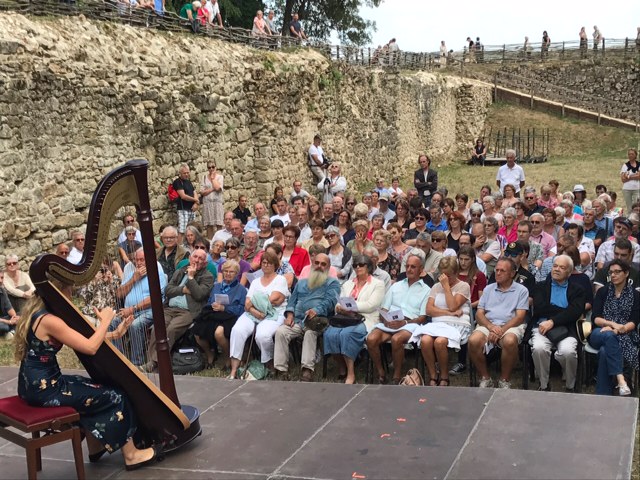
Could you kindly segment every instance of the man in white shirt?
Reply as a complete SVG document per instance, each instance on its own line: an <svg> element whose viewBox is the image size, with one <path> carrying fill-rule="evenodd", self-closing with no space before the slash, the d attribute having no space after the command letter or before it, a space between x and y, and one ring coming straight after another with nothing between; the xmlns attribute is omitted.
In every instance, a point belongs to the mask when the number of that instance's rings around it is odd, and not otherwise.
<svg viewBox="0 0 640 480"><path fill-rule="evenodd" d="M263 203L259 202L254 205L254 218L248 221L244 229L246 232L251 230L258 231L260 230L259 226L259 222L261 217L267 214L267 210Z"/></svg>
<svg viewBox="0 0 640 480"><path fill-rule="evenodd" d="M504 186L508 184L512 185L515 188L516 196L519 196L520 189L525 186L525 177L524 170L520 166L515 164L516 154L515 150L509 149L506 152L506 157L507 163L499 168L496 177L496 184L500 189L503 194L504 192Z"/></svg>
<svg viewBox="0 0 640 480"><path fill-rule="evenodd" d="M292 185L293 189L290 195L291 200L296 197L300 197L304 199L308 198L310 196L309 192L308 192L302 188L302 182L299 180L295 180Z"/></svg>
<svg viewBox="0 0 640 480"><path fill-rule="evenodd" d="M81 232L77 231L72 234L72 241L73 245L69 254L67 258L67 261L75 265L79 264L82 258L85 244L85 235Z"/></svg>
<svg viewBox="0 0 640 480"><path fill-rule="evenodd" d="M231 222L235 217L232 211L226 211L223 217L224 228L217 231L213 236L212 243L220 240L224 242L233 236L230 228L231 226Z"/></svg>
<svg viewBox="0 0 640 480"><path fill-rule="evenodd" d="M131 226L135 227L135 219L133 215L129 214L124 214L123 221L124 227L118 237L117 242L119 244L127 240L126 232L125 231L126 227ZM136 228L135 240L142 243L142 239L140 230Z"/></svg>
<svg viewBox="0 0 640 480"><path fill-rule="evenodd" d="M284 226L287 226L290 222L290 217L288 211L288 207L287 202L284 197L279 197L276 202L276 208L278 213L270 218L271 222L277 219L283 222Z"/></svg>
<svg viewBox="0 0 640 480"><path fill-rule="evenodd" d="M217 19L219 28L223 28L223 25L221 17L219 5L217 0L207 0L204 6L208 13L208 23L212 25L214 24L214 18Z"/></svg>
<svg viewBox="0 0 640 480"><path fill-rule="evenodd" d="M314 137L313 142L308 151L308 164L317 181L322 182L325 176L325 171L327 167L324 161L324 154L321 146L322 140L318 133Z"/></svg>

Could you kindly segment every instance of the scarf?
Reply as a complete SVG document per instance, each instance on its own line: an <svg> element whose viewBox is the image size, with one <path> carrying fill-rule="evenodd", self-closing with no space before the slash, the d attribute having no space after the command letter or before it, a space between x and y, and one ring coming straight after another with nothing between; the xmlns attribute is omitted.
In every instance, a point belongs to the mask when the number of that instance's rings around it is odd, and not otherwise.
<svg viewBox="0 0 640 480"><path fill-rule="evenodd" d="M221 294L228 294L228 292L239 283L237 279L230 283L226 283L225 281L222 282L221 287Z"/></svg>

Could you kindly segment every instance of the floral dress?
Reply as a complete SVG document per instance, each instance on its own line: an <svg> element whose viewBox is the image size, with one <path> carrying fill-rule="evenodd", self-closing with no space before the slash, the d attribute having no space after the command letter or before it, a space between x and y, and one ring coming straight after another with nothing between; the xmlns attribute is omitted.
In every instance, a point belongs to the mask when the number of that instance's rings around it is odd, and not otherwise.
<svg viewBox="0 0 640 480"><path fill-rule="evenodd" d="M123 393L116 389L94 383L90 378L73 375L62 375L57 360L56 355L63 345L53 340L45 342L37 338L30 327L27 336L28 347L26 355L20 366L18 382L18 395L31 406L69 406L75 408L80 415L80 423L83 429L94 435L110 453L120 449L136 431L136 423L133 410ZM31 323L48 313L41 309L32 316Z"/></svg>

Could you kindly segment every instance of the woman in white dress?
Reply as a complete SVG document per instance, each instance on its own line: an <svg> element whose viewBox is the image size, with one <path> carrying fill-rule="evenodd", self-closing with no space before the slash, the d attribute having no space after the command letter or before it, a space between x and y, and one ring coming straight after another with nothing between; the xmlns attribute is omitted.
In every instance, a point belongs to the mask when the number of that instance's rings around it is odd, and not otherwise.
<svg viewBox="0 0 640 480"><path fill-rule="evenodd" d="M420 326L415 330L410 341L418 343L430 377L429 386L449 386L448 365L448 348L459 350L462 344L466 344L471 331L469 310L470 292L469 284L458 279L459 266L456 257L444 257L439 264L440 277L438 283L434 285L429 294L426 310L427 315L432 318L431 322ZM436 375L436 360L440 367L441 378Z"/></svg>
<svg viewBox="0 0 640 480"><path fill-rule="evenodd" d="M246 341L253 333L255 328L255 341L261 351L261 362L272 368L274 349L274 336L277 329L284 321L284 310L286 306L286 301L290 294L285 276L275 273L281 264L275 253L266 250L262 257L261 266L263 275L252 282L247 293L245 305L245 313L240 316L231 331L230 342L231 371L228 379L235 379L241 361Z"/></svg>
<svg viewBox="0 0 640 480"><path fill-rule="evenodd" d="M202 201L202 221L207 230L207 239L212 239L215 232L223 226L223 217L224 213L223 202L223 176L216 171L216 166L212 161L207 166L209 172L202 177L200 194Z"/></svg>

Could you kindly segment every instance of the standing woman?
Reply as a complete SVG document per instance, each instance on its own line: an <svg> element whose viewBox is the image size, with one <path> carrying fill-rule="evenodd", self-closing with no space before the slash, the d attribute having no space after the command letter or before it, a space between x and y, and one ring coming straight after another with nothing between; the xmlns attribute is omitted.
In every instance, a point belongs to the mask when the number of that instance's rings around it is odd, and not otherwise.
<svg viewBox="0 0 640 480"><path fill-rule="evenodd" d="M16 330L15 345L15 359L21 363L18 378L18 395L30 405L42 407L55 406L69 406L75 408L80 415L80 424L86 436L89 450L89 458L92 463L97 461L106 453L122 449L126 470L134 470L157 461L162 455L162 449L156 446L140 450L134 445L133 438L137 428L135 414L125 395L116 388L99 385L89 378L75 375L62 375L56 356L64 345L89 357L95 355L105 339L121 337L133 319L132 315L120 323L116 331L108 332L109 327L116 314L112 307L93 311L99 321L93 335L87 338L71 328L60 318L48 312L43 300L36 293L26 304ZM60 284L56 286L67 296L71 297L71 287Z"/></svg>
<svg viewBox="0 0 640 480"><path fill-rule="evenodd" d="M619 259L614 259L609 266L609 273L612 281L596 292L592 314L596 327L589 337L589 342L592 347L599 350L596 394L605 395L611 395L615 385L620 396L629 396L631 392L623 374L623 364L625 360L633 369L637 369L639 365L638 361L640 338L636 327L640 317L640 300L639 293L628 282L630 268L627 263ZM612 381L614 376L616 384Z"/></svg>
<svg viewBox="0 0 640 480"><path fill-rule="evenodd" d="M622 167L620 172L621 180L623 184L622 190L626 206L626 211L630 213L632 212L632 205L640 200L640 170L638 162L638 153L636 149L630 148L628 151L628 161Z"/></svg>
<svg viewBox="0 0 640 480"><path fill-rule="evenodd" d="M211 239L217 230L222 228L224 211L223 204L223 175L217 172L215 163L209 162L208 167L208 173L202 176L200 195L202 204L202 217L203 223L206 228L207 239Z"/></svg>
<svg viewBox="0 0 640 480"><path fill-rule="evenodd" d="M562 194L559 190L559 183L557 180L553 179L548 182L548 184L551 189L551 197L555 198L557 202L555 202L559 205L562 200Z"/></svg>

